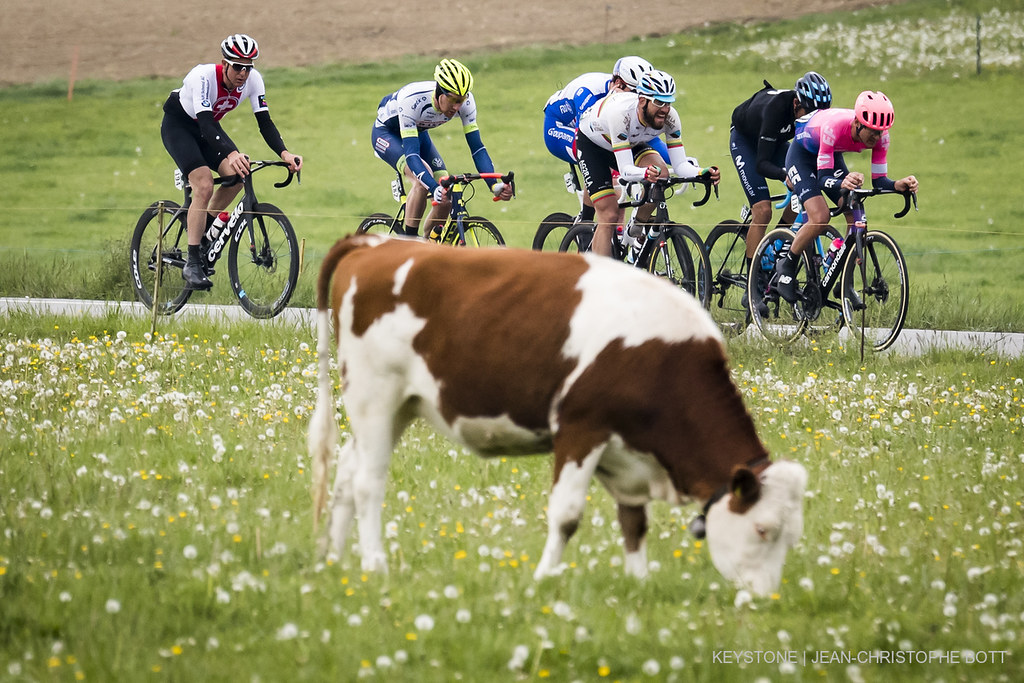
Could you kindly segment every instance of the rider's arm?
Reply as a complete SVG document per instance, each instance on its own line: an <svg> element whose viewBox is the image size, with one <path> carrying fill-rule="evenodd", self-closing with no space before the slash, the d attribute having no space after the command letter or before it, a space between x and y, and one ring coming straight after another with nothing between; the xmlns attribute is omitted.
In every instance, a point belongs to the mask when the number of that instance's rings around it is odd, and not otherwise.
<svg viewBox="0 0 1024 683"><path fill-rule="evenodd" d="M286 150L280 134L270 116L265 91L265 85L261 73L254 68L250 73L243 91L243 95L249 98L253 112L257 120L260 132L269 147L279 156Z"/></svg>
<svg viewBox="0 0 1024 683"><path fill-rule="evenodd" d="M784 181L786 176L785 169L777 165L774 160L780 147L786 144L786 140L781 132L786 126L792 132L793 124L792 106L790 97L775 97L763 108L761 126L757 143L756 162L756 172L766 178Z"/></svg>
<svg viewBox="0 0 1024 683"><path fill-rule="evenodd" d="M895 189L895 181L887 177L887 151L889 146L890 138L887 130L872 150L871 159L871 169L872 187L876 189L889 190Z"/></svg>
<svg viewBox="0 0 1024 683"><path fill-rule="evenodd" d="M694 158L687 156L682 141L680 120L677 112L673 106L670 110L664 127L669 156L668 161L672 167L674 174L678 177L694 177L700 175L701 169Z"/></svg>
<svg viewBox="0 0 1024 683"><path fill-rule="evenodd" d="M419 133L416 128L408 129L402 127L401 136L406 164L420 182L427 187L428 191L433 192L439 185L434 178L430 168L421 156L421 149Z"/></svg>
<svg viewBox="0 0 1024 683"><path fill-rule="evenodd" d="M287 149L276 126L272 120L268 110L263 110L255 114L259 127L260 133L270 148L279 156Z"/></svg>
<svg viewBox="0 0 1024 683"><path fill-rule="evenodd" d="M477 122L476 106L474 97L470 93L458 112L463 125L463 131L472 156L473 161L478 173L494 173L494 165L482 141ZM485 179L488 186L493 188L496 181L492 179Z"/></svg>

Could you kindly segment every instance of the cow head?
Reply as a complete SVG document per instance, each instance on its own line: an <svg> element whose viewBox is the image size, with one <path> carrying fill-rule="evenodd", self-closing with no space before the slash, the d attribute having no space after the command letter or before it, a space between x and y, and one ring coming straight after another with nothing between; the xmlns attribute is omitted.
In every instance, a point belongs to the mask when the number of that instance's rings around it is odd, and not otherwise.
<svg viewBox="0 0 1024 683"><path fill-rule="evenodd" d="M710 556L715 567L725 578L759 596L769 595L778 588L787 551L799 540L803 531L803 496L807 481L806 469L796 462L780 461L770 465L758 477L748 467L739 467L735 470L729 491L709 507L706 514L706 533Z"/></svg>

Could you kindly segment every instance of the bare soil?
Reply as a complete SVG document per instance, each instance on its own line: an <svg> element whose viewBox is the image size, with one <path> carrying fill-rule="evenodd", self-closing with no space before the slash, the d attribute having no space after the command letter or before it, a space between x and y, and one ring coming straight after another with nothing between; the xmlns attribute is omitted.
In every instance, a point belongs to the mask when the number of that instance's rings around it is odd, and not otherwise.
<svg viewBox="0 0 1024 683"><path fill-rule="evenodd" d="M544 45L618 42L643 34L667 34L705 23L729 21L761 21L835 10L849 10L893 2L889 0L723 0L711 2L664 0L660 3L618 0L576 2L555 0L450 0L444 3L379 2L352 0L253 0L219 3L196 0L157 3L150 0L15 0L5 3L0 16L0 86L69 79L74 64L77 79L125 79L148 76L183 76L193 65L219 59L218 43L231 32L249 33L261 43L261 66L296 66L340 62L376 62L404 55L457 55L475 50L539 44Z"/></svg>

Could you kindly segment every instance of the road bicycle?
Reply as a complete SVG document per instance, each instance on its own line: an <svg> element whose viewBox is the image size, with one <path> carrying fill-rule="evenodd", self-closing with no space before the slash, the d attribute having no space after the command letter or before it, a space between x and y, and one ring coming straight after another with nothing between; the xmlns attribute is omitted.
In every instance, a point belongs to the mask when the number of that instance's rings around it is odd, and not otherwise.
<svg viewBox="0 0 1024 683"><path fill-rule="evenodd" d="M470 216L466 204L475 194L474 181L484 179L495 179L510 185L515 195L514 171L506 174L492 173L468 173L444 176L438 181L441 186L446 188L451 202L451 208L443 223L436 227L426 238L442 244L478 247L505 246L504 238L492 222L480 216ZM394 234L405 235L404 225L407 197L402 174L398 173L392 183L393 196L400 206L395 216L385 213L374 213L363 220L357 228L358 233Z"/></svg>
<svg viewBox="0 0 1024 683"><path fill-rule="evenodd" d="M713 189L717 197L718 189L707 174L694 177L659 178L653 181L619 181L625 188L624 197L619 203L619 207L636 207L655 202L656 208L650 222L645 224L646 232L635 238L636 244L627 246L626 232L612 239L612 254L614 258L626 261L637 267L669 280L695 297L706 309L709 304L711 287L710 278L711 271L703 241L693 228L670 220L666 200L674 195L673 186L686 183L702 184L705 191L703 197L692 204L696 207L706 204ZM567 232L559 247L559 251L579 252L590 251L595 228L592 223L578 223Z"/></svg>
<svg viewBox="0 0 1024 683"><path fill-rule="evenodd" d="M729 219L721 222L713 228L705 242L705 247L711 267L711 284L710 311L713 318L724 331L743 332L751 322L746 295L750 262L746 258L746 240L752 216L750 205L744 205L740 211L740 221ZM842 232L828 224L820 236L812 243L816 256L824 257L830 244L837 238L842 239ZM770 201L775 202L775 209L783 209L791 203L792 193L771 196ZM797 218L793 223L797 228L805 217L796 205Z"/></svg>
<svg viewBox="0 0 1024 683"><path fill-rule="evenodd" d="M853 219L843 240L828 251L823 262L816 253L805 250L798 262L796 281L798 298L792 305L780 297L775 287L777 275L770 275L766 288L760 293L756 271L748 277L748 295L751 302L762 301L764 306L751 305L751 318L763 337L777 343L789 343L805 333L814 334L823 329L844 325L859 337L862 358L866 344L874 351L884 351L895 342L905 323L909 301L909 283L905 258L895 240L884 231L868 230L864 202L869 197L892 194L903 195L904 207L893 216L900 219L908 213L912 202L917 210L916 193L877 189L857 189L844 192L843 205L853 212ZM780 253L786 253L795 233L783 227L767 233L757 248L751 261L766 272L774 273L774 264ZM833 319L829 311L838 313Z"/></svg>
<svg viewBox="0 0 1024 683"><path fill-rule="evenodd" d="M257 200L252 177L263 169L276 166L289 167L285 161L250 161L250 173L241 179L243 192L226 225L215 235L216 229L208 226L204 234L202 259L208 276L214 274L214 266L224 254L226 247L229 281L240 306L254 318L273 318L285 308L295 290L300 268L299 244L290 221L277 206ZM195 290L188 287L182 277L188 249L187 213L192 200L192 187L176 168L175 186L185 193L182 205L170 200L154 202L143 212L134 229L129 249L130 278L137 297L144 305L165 315L175 314L185 305ZM229 186L240 181L237 176L214 178L214 184ZM289 169L287 179L273 185L281 189L300 175Z"/></svg>

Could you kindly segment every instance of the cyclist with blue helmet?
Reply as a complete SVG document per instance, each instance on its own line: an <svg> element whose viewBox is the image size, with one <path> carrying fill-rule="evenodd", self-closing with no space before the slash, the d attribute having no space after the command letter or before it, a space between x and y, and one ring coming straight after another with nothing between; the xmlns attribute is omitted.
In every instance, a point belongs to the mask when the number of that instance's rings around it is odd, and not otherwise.
<svg viewBox="0 0 1024 683"><path fill-rule="evenodd" d="M445 190L437 180L447 174L444 163L428 132L458 116L476 168L481 173L492 173L494 167L481 138L477 121L477 106L472 94L473 76L466 66L454 59L442 59L434 70L434 80L411 83L381 99L370 136L375 155L411 180L406 203L405 226L406 234L417 236L428 195L433 197L434 207L430 214L424 233L428 234L433 227L441 223L450 210L450 201ZM508 201L512 196L511 186L488 178L487 182L497 198Z"/></svg>
<svg viewBox="0 0 1024 683"><path fill-rule="evenodd" d="M682 140L680 117L672 103L676 101L676 87L674 79L662 70L651 70L642 75L635 92L612 93L582 114L576 139L576 149L583 178L596 210L597 220L592 246L595 254L611 255L614 227L623 222L624 210L618 206L617 195L612 183L612 169L617 169L621 179L628 181L651 180L668 177L669 163L676 176L691 177L707 172L716 184L719 180L719 171L715 166L702 170L694 158L687 157ZM649 145L650 141L662 135L667 139L668 162ZM648 204L639 209L636 216L638 223L649 219L655 207Z"/></svg>
<svg viewBox="0 0 1024 683"><path fill-rule="evenodd" d="M790 141L794 138L796 119L821 109L829 109L833 98L828 82L818 72L810 71L799 78L791 90L777 90L764 80L764 87L734 109L730 134L730 152L751 210L751 219L746 240L746 258L750 259L763 236L772 214L768 180L786 181L785 160ZM780 225L791 225L796 214L787 207L780 220Z"/></svg>
<svg viewBox="0 0 1024 683"><path fill-rule="evenodd" d="M571 178L576 178L575 168L577 163L574 147L577 126L581 115L610 93L635 91L643 74L653 69L650 62L640 56L625 56L615 62L612 73L592 72L582 74L551 95L544 108L544 140L548 151L558 159L570 164ZM594 217L594 206L588 194L584 192L580 220L591 221ZM664 158L668 156L667 146L660 138L655 138L648 144Z"/></svg>

